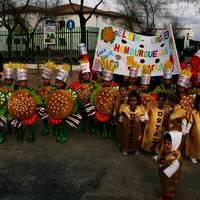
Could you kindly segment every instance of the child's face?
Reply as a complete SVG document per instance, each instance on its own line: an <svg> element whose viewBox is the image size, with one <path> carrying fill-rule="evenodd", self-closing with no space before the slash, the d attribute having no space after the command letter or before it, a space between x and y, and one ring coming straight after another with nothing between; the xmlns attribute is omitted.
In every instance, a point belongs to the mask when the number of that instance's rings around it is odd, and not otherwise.
<svg viewBox="0 0 200 200"><path fill-rule="evenodd" d="M159 107L163 106L165 104L166 100L164 97L160 97L157 99L157 103Z"/></svg>
<svg viewBox="0 0 200 200"><path fill-rule="evenodd" d="M56 78L55 83L56 87L60 88L64 87L65 83L57 79Z"/></svg>
<svg viewBox="0 0 200 200"><path fill-rule="evenodd" d="M137 97L133 96L131 96L129 100L129 104L131 108L135 108L138 103Z"/></svg>
<svg viewBox="0 0 200 200"><path fill-rule="evenodd" d="M137 79L136 77L131 77L129 76L128 80L130 84L132 84L136 83Z"/></svg>
<svg viewBox="0 0 200 200"><path fill-rule="evenodd" d="M50 79L43 79L43 84L46 85L50 85Z"/></svg>
<svg viewBox="0 0 200 200"><path fill-rule="evenodd" d="M165 153L169 153L171 151L172 147L172 142L169 140L164 140L163 145L163 149Z"/></svg>
<svg viewBox="0 0 200 200"><path fill-rule="evenodd" d="M126 97L127 95L127 91L125 87L123 87L119 89L120 94L122 97Z"/></svg>
<svg viewBox="0 0 200 200"><path fill-rule="evenodd" d="M88 72L84 73L82 75L84 81L89 81L90 79L90 73Z"/></svg>
<svg viewBox="0 0 200 200"><path fill-rule="evenodd" d="M13 84L14 80L12 79L5 79L4 82L4 84Z"/></svg>
<svg viewBox="0 0 200 200"><path fill-rule="evenodd" d="M23 87L27 87L28 83L27 80L23 80L19 82L19 86Z"/></svg>

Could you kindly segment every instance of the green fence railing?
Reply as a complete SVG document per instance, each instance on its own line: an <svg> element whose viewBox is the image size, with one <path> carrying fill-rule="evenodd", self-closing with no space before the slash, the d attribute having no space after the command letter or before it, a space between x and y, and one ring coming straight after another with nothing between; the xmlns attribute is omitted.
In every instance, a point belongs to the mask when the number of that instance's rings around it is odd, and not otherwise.
<svg viewBox="0 0 200 200"><path fill-rule="evenodd" d="M79 47L78 46L80 42L81 34L80 28L77 27L72 30L63 29L56 31L56 41L54 45L48 45L44 44L44 35L43 30L37 30L34 34L30 41L27 44L27 38L30 37L30 32L29 34L19 33L14 33L12 39L12 44L11 53L9 56L12 60L21 61L19 62L39 63L46 62L48 58L50 58L58 62L68 61L74 64L80 59ZM99 28L94 27L87 27L86 34L86 43L88 50L90 56L93 57L95 51L98 35ZM8 58L7 33L0 32L0 52L2 53L5 60Z"/></svg>

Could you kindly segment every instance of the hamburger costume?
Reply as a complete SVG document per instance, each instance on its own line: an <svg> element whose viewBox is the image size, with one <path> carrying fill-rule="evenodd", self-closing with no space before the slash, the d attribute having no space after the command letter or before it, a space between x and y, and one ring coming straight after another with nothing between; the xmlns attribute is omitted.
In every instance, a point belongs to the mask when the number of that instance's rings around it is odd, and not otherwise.
<svg viewBox="0 0 200 200"><path fill-rule="evenodd" d="M5 133L9 133L12 131L10 125L10 123L12 119L12 117L9 113L7 103L8 105L8 100L11 95L14 91L14 83L13 78L14 80L14 74L13 63L6 63L8 64L4 64L3 75L4 84L3 85L0 89L0 144L4 142L5 138Z"/></svg>
<svg viewBox="0 0 200 200"><path fill-rule="evenodd" d="M18 143L23 141L25 137L23 127L27 128L26 135L27 133L27 142L31 143L35 141L35 137L34 124L37 122L38 118L37 107L41 105L42 102L40 97L37 92L33 89L28 88L27 83L27 72L26 65L22 64L17 64L19 65L16 65L17 74L16 79L17 77L18 88L11 96L9 99L8 104L8 109L12 116L13 117L13 121L11 122L12 126L16 128L17 139Z"/></svg>
<svg viewBox="0 0 200 200"><path fill-rule="evenodd" d="M79 131L81 132L86 130L86 126L88 128L91 133L95 133L95 120L94 122L95 109L93 97L99 89L99 85L94 81L91 79L91 75L90 66L88 61L84 61L82 60L80 66L81 64L82 81L75 82L70 85L70 88L77 92L78 100L80 103L80 109L82 117L82 120L79 127Z"/></svg>
<svg viewBox="0 0 200 200"><path fill-rule="evenodd" d="M76 101L75 101L77 97L75 92L70 89L62 88L58 88L54 90L47 96L46 101L46 106L48 111L50 123L53 125L53 132L56 138L56 142L63 143L67 142L68 138L68 125L75 127L79 125L81 118L81 116L75 113L77 109ZM64 64L58 71L56 75L56 79L64 83L65 83L66 80L69 72L70 67L68 64Z"/></svg>
<svg viewBox="0 0 200 200"><path fill-rule="evenodd" d="M97 120L99 123L99 129L101 137L105 139L110 139L114 137L115 135L115 129L112 120L115 104L117 96L117 89L118 89L117 85L113 82L112 81L113 73L115 69L114 64L113 62L105 59L103 59L101 63L103 79L104 81L100 89L96 94L95 98L94 98L96 110L95 116Z"/></svg>

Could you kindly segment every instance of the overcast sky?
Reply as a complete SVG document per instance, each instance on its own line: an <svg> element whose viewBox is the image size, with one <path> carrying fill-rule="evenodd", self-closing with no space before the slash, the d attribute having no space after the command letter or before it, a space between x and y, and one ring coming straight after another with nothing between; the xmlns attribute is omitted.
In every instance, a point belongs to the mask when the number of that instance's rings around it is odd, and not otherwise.
<svg viewBox="0 0 200 200"><path fill-rule="evenodd" d="M200 10L198 6L194 6L193 4L185 3L180 3L180 1L171 5L170 6L170 11L177 17L181 24L183 28L192 28L193 32L194 32L193 39L198 40L200 41ZM120 9L117 7L116 0L104 0L104 3L99 6L98 8L104 10L109 10L116 11L116 12ZM85 0L85 5L88 6L94 7L99 1L97 0ZM163 19L159 19L160 22L159 25L161 28L164 23L164 21ZM80 3L80 0L72 0L72 2L76 3ZM63 0L64 3L69 3L68 0Z"/></svg>

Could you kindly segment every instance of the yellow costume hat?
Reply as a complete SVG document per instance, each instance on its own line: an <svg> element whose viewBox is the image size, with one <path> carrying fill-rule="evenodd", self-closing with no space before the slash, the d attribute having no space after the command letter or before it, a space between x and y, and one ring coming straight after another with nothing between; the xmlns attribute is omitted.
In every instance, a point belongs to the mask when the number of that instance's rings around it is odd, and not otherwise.
<svg viewBox="0 0 200 200"><path fill-rule="evenodd" d="M3 69L4 67L3 72L3 78L6 79L14 79L14 72L13 63L9 62L9 63L4 64Z"/></svg>
<svg viewBox="0 0 200 200"><path fill-rule="evenodd" d="M163 73L163 78L166 79L171 79L172 78L173 64L170 60L169 58L164 64Z"/></svg>
<svg viewBox="0 0 200 200"><path fill-rule="evenodd" d="M148 65L144 65L142 69L141 80L141 84L144 85L149 85L150 84L151 74L152 68Z"/></svg>
<svg viewBox="0 0 200 200"><path fill-rule="evenodd" d="M112 60L106 59L108 58L105 58L101 59L100 63L102 70L103 79L107 81L111 81L113 77L113 73L115 69L114 61Z"/></svg>
<svg viewBox="0 0 200 200"><path fill-rule="evenodd" d="M190 79L192 75L191 69L191 65L189 63L186 68L182 70L177 83L178 85L186 88L189 88L191 85Z"/></svg>
<svg viewBox="0 0 200 200"><path fill-rule="evenodd" d="M132 56L127 56L127 63L129 71L129 76L132 77L137 77L137 75L139 68L139 64L138 63L134 61L134 57Z"/></svg>
<svg viewBox="0 0 200 200"><path fill-rule="evenodd" d="M42 73L42 78L47 79L51 79L51 75L52 69L54 69L56 66L54 62L49 60L45 65L45 66Z"/></svg>

